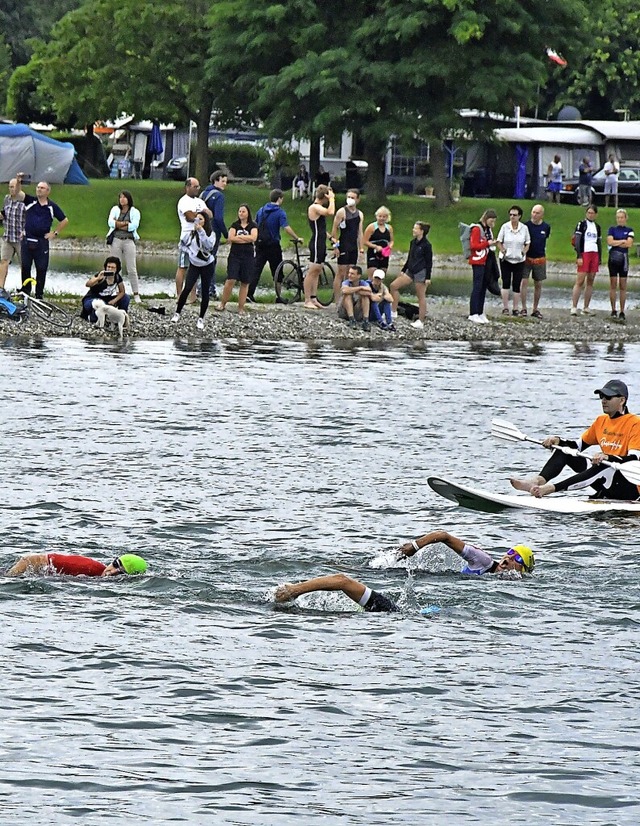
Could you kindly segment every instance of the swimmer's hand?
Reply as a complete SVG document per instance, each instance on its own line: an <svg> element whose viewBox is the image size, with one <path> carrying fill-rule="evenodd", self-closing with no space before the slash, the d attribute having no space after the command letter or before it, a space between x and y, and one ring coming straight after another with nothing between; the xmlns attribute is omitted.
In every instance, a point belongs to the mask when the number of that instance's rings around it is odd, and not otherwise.
<svg viewBox="0 0 640 826"><path fill-rule="evenodd" d="M411 542L407 542L401 546L396 550L396 560L400 560L409 556L413 555L415 552Z"/></svg>
<svg viewBox="0 0 640 826"><path fill-rule="evenodd" d="M290 601L294 599L296 595L292 592L292 585L289 583L284 585L277 588L275 592L274 598L277 603Z"/></svg>

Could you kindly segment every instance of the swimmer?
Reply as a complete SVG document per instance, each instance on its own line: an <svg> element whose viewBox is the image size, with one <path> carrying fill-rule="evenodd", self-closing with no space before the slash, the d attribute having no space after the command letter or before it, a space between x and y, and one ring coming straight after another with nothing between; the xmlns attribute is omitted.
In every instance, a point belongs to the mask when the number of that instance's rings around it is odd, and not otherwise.
<svg viewBox="0 0 640 826"><path fill-rule="evenodd" d="M487 552L456 537L443 530L436 530L421 537L408 542L401 546L397 551L397 558L410 557L423 548L434 543L443 543L460 555L468 564L463 568L461 573L480 575L487 573L498 574L513 570L522 573L532 573L535 565L534 553L530 547L519 544L507 550L500 560L494 560Z"/></svg>
<svg viewBox="0 0 640 826"><path fill-rule="evenodd" d="M396 612L400 611L399 607L391 600L382 594L371 589L359 582L343 574L335 574L315 578L295 584L288 583L277 588L275 594L275 601L279 603L294 600L302 594L319 591L341 591L360 606L367 612Z"/></svg>
<svg viewBox="0 0 640 826"><path fill-rule="evenodd" d="M76 576L90 576L94 577L143 574L147 569L147 562L139 556L132 554L125 554L115 558L109 565L86 556L49 553L47 554L29 554L22 557L6 572L5 576L15 577L27 573L44 575L57 574Z"/></svg>

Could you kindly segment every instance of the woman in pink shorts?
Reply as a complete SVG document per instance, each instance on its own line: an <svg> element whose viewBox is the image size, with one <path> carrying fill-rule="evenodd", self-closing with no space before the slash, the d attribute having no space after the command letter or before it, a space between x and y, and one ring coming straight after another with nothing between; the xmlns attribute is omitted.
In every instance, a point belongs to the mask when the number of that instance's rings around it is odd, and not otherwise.
<svg viewBox="0 0 640 826"><path fill-rule="evenodd" d="M597 213L597 208L594 204L586 209L585 218L578 223L574 234L577 259L577 275L572 294L572 304L571 315L579 316L578 302L584 287L584 295L583 314L592 315L593 311L589 309L595 278L598 272L601 256L601 227L595 220Z"/></svg>

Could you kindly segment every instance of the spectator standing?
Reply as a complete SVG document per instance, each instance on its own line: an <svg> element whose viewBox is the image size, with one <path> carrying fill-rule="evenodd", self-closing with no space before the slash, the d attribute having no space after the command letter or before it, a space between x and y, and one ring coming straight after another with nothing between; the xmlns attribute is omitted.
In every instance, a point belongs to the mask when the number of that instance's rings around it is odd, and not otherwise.
<svg viewBox="0 0 640 826"><path fill-rule="evenodd" d="M202 194L202 198L211 212L212 216L212 228L216 238L216 245L214 251L214 273L211 284L210 291L210 297L216 298L217 294L215 280L215 268L217 264L218 249L222 238L228 239L228 230L224 220L225 192L228 182L228 175L226 171L218 170L210 175L210 184Z"/></svg>
<svg viewBox="0 0 640 826"><path fill-rule="evenodd" d="M468 320L474 323L490 323L484 312L484 305L488 284L498 282L498 266L495 253L497 242L493 236L493 230L498 214L490 208L482 214L479 224L472 225L469 242L470 252L469 263L472 267L472 275L473 281L470 302L470 313Z"/></svg>
<svg viewBox="0 0 640 826"><path fill-rule="evenodd" d="M177 212L180 223L180 239L178 257L178 267L176 273L176 296L181 295L189 262L188 251L182 244L181 240L184 234L192 230L195 217L199 213L207 214L211 219L212 213L198 194L200 187L199 181L195 177L190 177L185 180L184 193L177 203Z"/></svg>
<svg viewBox="0 0 640 826"><path fill-rule="evenodd" d="M310 252L310 264L304 279L304 308L309 309L323 309L322 305L317 301L317 293L318 281L322 266L326 258L326 242L328 235L326 228L326 217L335 215L335 195L329 187L322 185L317 188L314 202L310 204L307 211L309 224L311 231L311 237L309 246Z"/></svg>
<svg viewBox="0 0 640 826"><path fill-rule="evenodd" d="M370 331L369 315L370 309L371 287L368 281L362 278L362 269L356 265L351 265L347 271L347 277L341 285L341 297L338 304L338 317L348 322L349 327L354 328L360 323L364 331Z"/></svg>
<svg viewBox="0 0 640 826"><path fill-rule="evenodd" d="M532 275L534 284L534 294L532 316L539 319L543 319L539 307L543 281L546 280L546 244L551 232L551 226L544 221L544 206L537 204L532 207L530 220L526 222L530 237L530 245L527 251L523 276L520 289L522 315L527 316L527 293L529 276Z"/></svg>
<svg viewBox="0 0 640 826"><path fill-rule="evenodd" d="M337 271L334 281L334 295L337 301L341 293L341 286L347 275L349 267L357 265L359 252L363 251L363 214L358 208L360 196L359 191L355 189L349 189L346 194L346 205L336 211L331 232L331 241L338 250Z"/></svg>
<svg viewBox="0 0 640 826"><path fill-rule="evenodd" d="M367 274L369 278L376 269L387 271L394 242L393 228L390 223L391 214L387 206L380 206L375 214L375 221L367 226L363 235L363 243L367 253Z"/></svg>
<svg viewBox="0 0 640 826"><path fill-rule="evenodd" d="M36 185L36 196L25 194L24 200L25 210L25 232L21 245L21 259L22 289L29 294L31 293L31 283L27 283L31 276L31 268L34 263L36 271L36 286L35 295L37 299L43 297L49 259L49 242L58 235L68 224L68 219L60 207L54 202L49 199L51 188L48 182L42 181ZM54 219L58 222L55 230L52 229Z"/></svg>
<svg viewBox="0 0 640 826"><path fill-rule="evenodd" d="M572 304L571 315L579 315L578 303L584 287L584 301L582 313L592 316L593 312L589 308L595 278L598 272L601 256L601 227L595 220L598 211L596 205L591 205L586 209L585 218L578 223L574 235L577 260L577 275L572 294Z"/></svg>
<svg viewBox="0 0 640 826"><path fill-rule="evenodd" d="M417 329L423 329L426 316L426 294L431 278L433 255L432 247L427 237L430 229L430 224L423 222L416 222L413 227L412 232L413 237L410 246L407 260L402 269L401 274L394 279L390 286L393 302L393 318L397 317L397 312L400 290L410 284L414 284L419 306L419 318L410 325Z"/></svg>
<svg viewBox="0 0 640 826"><path fill-rule="evenodd" d="M626 225L628 217L626 210L619 208L616 212L616 225L609 227L607 235L607 243L609 247L608 266L610 278L610 291L611 317L625 321L625 314L627 279L629 266L629 251L634 241L634 230ZM616 311L616 295L618 287L620 296L620 312Z"/></svg>
<svg viewBox="0 0 640 826"><path fill-rule="evenodd" d="M4 227L0 257L0 288L4 288L9 266L15 255L20 263L20 254L21 244L24 236L25 218L25 207L24 203L25 195L21 188L21 174L10 180L8 186L8 195L5 196L2 210L0 214Z"/></svg>
<svg viewBox="0 0 640 826"><path fill-rule="evenodd" d="M509 211L509 221L501 226L497 239L497 245L501 253L500 265L502 280L502 287L503 315L509 315L509 293L512 292L512 316L521 315L518 306L521 299L520 294L521 285L524 274L526 254L530 245L530 234L527 226L521 222L522 210L518 205L512 205Z"/></svg>
<svg viewBox="0 0 640 826"><path fill-rule="evenodd" d="M614 207L618 209L618 178L620 166L613 153L610 153L604 167L605 179L604 187L605 201L605 207L609 207L609 202L610 196L614 195Z"/></svg>
<svg viewBox="0 0 640 826"><path fill-rule="evenodd" d="M392 296L384 281L385 275L385 271L381 269L376 269L372 274L369 282L371 290L369 319L376 322L380 329L395 332L396 328L393 322L392 313Z"/></svg>
<svg viewBox="0 0 640 826"><path fill-rule="evenodd" d="M118 204L112 207L108 219L109 232L107 238L111 238L110 242L112 254L120 258L126 268L126 273L130 281L135 302L140 304L139 283L137 272L136 251L136 242L140 237L137 231L140 224L141 215L139 210L134 206L132 193L123 189L118 196Z"/></svg>
<svg viewBox="0 0 640 826"><path fill-rule="evenodd" d="M591 186L593 174L593 170L590 159L585 156L579 166L578 193L578 200L580 205L584 207L588 206L592 200L592 190Z"/></svg>
<svg viewBox="0 0 640 826"><path fill-rule="evenodd" d="M315 186L317 187L321 185L330 186L330 173L324 170L324 166L320 165L319 166L314 179Z"/></svg>
<svg viewBox="0 0 640 826"><path fill-rule="evenodd" d="M199 316L197 323L197 330L204 330L204 320L210 299L210 287L214 274L215 257L214 252L216 241L215 234L212 229L212 220L206 212L197 214L193 221L193 225L182 235L181 244L187 253L189 261L185 284L179 297L176 312L171 319L173 323L179 323L180 315L190 293L201 278L202 290Z"/></svg>
<svg viewBox="0 0 640 826"><path fill-rule="evenodd" d="M301 243L303 240L289 225L286 213L282 207L283 199L283 191L279 189L272 189L269 202L259 209L256 215L256 222L258 230L258 239L256 244L255 267L251 282L248 289L247 300L251 302L255 302L255 292L259 283L265 264L269 264L272 277L275 284L276 271L283 258L281 243L280 231L284 230L291 238ZM276 303L282 303L281 299L276 298Z"/></svg>
<svg viewBox="0 0 640 826"><path fill-rule="evenodd" d="M97 317L92 302L96 299L100 299L109 304L127 312L130 304L130 298L126 293L121 272L121 260L116 256L109 256L105 259L103 270L88 279L85 285L90 291L82 298L82 306L81 317L93 323L97 323Z"/></svg>
<svg viewBox="0 0 640 826"><path fill-rule="evenodd" d="M547 190L553 203L560 203L560 193L562 188L563 176L563 169L560 155L555 154L553 161L549 165L547 169Z"/></svg>
<svg viewBox="0 0 640 826"><path fill-rule="evenodd" d="M220 307L224 311L230 298L235 283L240 282L238 302L238 313L243 313L249 287L255 272L255 245L258 235L258 226L252 219L250 208L248 204L241 204L238 210L238 219L229 228L229 242L231 246L227 263L227 272Z"/></svg>

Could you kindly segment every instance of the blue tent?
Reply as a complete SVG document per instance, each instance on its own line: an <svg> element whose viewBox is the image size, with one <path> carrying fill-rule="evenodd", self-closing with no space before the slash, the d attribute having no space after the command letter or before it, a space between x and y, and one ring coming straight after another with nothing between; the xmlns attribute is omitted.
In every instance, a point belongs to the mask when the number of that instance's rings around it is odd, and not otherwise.
<svg viewBox="0 0 640 826"><path fill-rule="evenodd" d="M71 143L58 141L40 134L23 124L0 125L0 182L7 182L19 172L23 172L31 176L32 181L44 180L50 183L89 184L88 180L80 168L75 157L75 149Z"/></svg>

